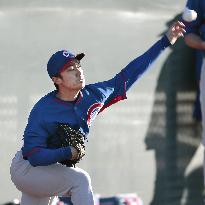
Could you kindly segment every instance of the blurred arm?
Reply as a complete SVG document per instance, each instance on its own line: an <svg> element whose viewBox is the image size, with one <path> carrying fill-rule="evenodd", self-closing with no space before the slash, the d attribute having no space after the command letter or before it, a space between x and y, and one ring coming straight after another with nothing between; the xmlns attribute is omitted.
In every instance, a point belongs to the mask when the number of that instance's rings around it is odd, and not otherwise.
<svg viewBox="0 0 205 205"><path fill-rule="evenodd" d="M184 39L186 44L190 47L193 48L203 50L205 50L205 41L202 40L200 36L194 33L190 33L186 35Z"/></svg>

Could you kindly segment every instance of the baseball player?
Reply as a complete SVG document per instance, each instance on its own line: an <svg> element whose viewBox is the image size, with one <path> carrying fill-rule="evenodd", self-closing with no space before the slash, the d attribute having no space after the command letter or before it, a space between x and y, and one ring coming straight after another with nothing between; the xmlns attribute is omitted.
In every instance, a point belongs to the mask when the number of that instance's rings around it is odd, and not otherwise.
<svg viewBox="0 0 205 205"><path fill-rule="evenodd" d="M188 0L186 4L186 7L197 12L197 19L192 22L187 23L187 28L186 30L187 32L185 36L185 41L187 45L193 48L203 51L203 60L201 69L200 82L200 100L201 104L202 122L202 144L205 145L205 60L204 56L205 46L205 0ZM205 157L204 159L204 177L205 175ZM204 178L204 185L205 183L205 176Z"/></svg>
<svg viewBox="0 0 205 205"><path fill-rule="evenodd" d="M174 44L177 39L183 35L185 27L180 21L174 23L168 30L166 34L159 40L147 51L142 55L131 62L110 80L99 82L93 84L85 85L85 78L81 67L80 62L84 55L83 53L75 55L66 50L61 50L52 55L47 64L47 72L57 88L40 99L34 106L29 116L27 125L25 129L23 138L24 142L22 149L18 151L12 161L10 171L12 180L16 187L22 192L21 205L48 205L51 201L51 197L56 196L71 196L72 203L75 205L93 205L94 203L90 176L87 172L77 167L67 167L58 162L65 160L75 160L79 154L73 146L62 147L55 149L49 149L46 142L48 137L56 132L57 123L68 123L74 127L78 127L83 134L88 137L90 127L97 114L101 113L104 109L117 102L126 99L126 92L133 84L150 66L163 50L171 44Z"/></svg>

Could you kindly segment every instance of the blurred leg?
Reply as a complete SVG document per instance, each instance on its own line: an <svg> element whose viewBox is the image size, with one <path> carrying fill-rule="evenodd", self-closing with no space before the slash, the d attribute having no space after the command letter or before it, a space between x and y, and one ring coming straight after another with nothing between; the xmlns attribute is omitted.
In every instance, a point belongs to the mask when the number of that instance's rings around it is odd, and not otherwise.
<svg viewBox="0 0 205 205"><path fill-rule="evenodd" d="M202 136L204 146L205 144L205 60L204 58L201 71L200 86L200 100L201 104L202 120Z"/></svg>
<svg viewBox="0 0 205 205"><path fill-rule="evenodd" d="M203 58L203 62L201 71L200 84L200 100L201 104L202 120L202 141L204 146L205 144L205 58ZM205 154L204 156L203 168L204 170L204 187L205 185Z"/></svg>

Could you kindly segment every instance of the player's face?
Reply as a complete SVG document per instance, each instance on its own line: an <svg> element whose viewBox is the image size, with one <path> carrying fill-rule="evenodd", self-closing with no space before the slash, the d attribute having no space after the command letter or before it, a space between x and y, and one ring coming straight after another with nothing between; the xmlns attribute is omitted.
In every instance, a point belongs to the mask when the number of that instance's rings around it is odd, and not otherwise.
<svg viewBox="0 0 205 205"><path fill-rule="evenodd" d="M64 71L60 73L61 77L61 82L60 80L59 86L60 86L66 89L74 90L78 91L84 87L85 85L85 78L83 72L83 71L79 62L77 61L73 61Z"/></svg>

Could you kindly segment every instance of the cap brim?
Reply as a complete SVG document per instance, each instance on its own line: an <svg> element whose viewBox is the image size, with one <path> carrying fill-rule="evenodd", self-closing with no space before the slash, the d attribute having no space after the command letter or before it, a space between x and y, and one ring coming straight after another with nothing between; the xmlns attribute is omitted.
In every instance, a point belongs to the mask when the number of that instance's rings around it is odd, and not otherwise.
<svg viewBox="0 0 205 205"><path fill-rule="evenodd" d="M86 55L83 53L79 53L81 54L77 54L75 58L76 59L79 61Z"/></svg>

